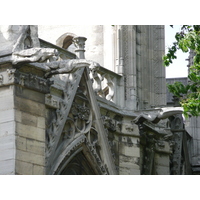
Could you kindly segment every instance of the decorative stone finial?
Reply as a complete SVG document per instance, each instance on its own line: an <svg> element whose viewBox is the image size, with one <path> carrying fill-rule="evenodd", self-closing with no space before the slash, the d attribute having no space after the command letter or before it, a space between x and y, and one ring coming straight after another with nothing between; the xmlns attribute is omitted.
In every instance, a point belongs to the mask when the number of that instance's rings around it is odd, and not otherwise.
<svg viewBox="0 0 200 200"><path fill-rule="evenodd" d="M77 55L78 59L85 59L85 53L84 55L85 49L84 50L85 46L85 42L87 39L87 38L80 36L76 37L74 37L73 40L74 44L76 48L75 53L76 51L76 57Z"/></svg>

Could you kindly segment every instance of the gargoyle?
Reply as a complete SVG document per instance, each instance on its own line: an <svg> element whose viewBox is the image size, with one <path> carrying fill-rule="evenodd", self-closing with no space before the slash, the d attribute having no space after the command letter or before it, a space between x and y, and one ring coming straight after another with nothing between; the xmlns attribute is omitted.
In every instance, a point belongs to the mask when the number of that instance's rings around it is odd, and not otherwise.
<svg viewBox="0 0 200 200"><path fill-rule="evenodd" d="M182 114L183 112L183 108L179 107L164 107L166 108L161 108L157 110L151 111L145 111L139 114L139 116L138 116L132 121L136 124L142 123L147 120L148 121L152 122L153 123L158 123L161 119L165 119L173 115L178 114Z"/></svg>
<svg viewBox="0 0 200 200"><path fill-rule="evenodd" d="M58 51L56 49L50 48L46 48L34 47L36 48L32 48L19 51L13 52L12 57L12 63L15 64L16 64L20 62L43 62L49 59L49 61L57 60L58 56Z"/></svg>
<svg viewBox="0 0 200 200"><path fill-rule="evenodd" d="M13 44L12 55L12 62L14 65L19 63L22 62L43 62L49 59L49 61L54 61L58 59L58 52L56 49L50 48L41 48L38 36L38 27L35 25L25 25L21 26L17 26L15 31L17 32L18 38L14 38L16 41L14 45Z"/></svg>
<svg viewBox="0 0 200 200"><path fill-rule="evenodd" d="M92 70L100 67L100 65L96 62L88 60L82 59L69 59L71 60L54 61L47 63L43 63L44 66L50 68L46 71L48 71L45 75L45 77L49 77L56 74L60 74L71 73L75 71L80 68L87 66Z"/></svg>

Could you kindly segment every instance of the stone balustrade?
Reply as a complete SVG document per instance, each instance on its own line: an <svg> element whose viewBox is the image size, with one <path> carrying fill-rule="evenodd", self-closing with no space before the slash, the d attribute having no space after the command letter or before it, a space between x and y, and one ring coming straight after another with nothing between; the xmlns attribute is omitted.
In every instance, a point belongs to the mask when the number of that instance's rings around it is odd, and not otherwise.
<svg viewBox="0 0 200 200"><path fill-rule="evenodd" d="M103 67L99 67L90 70L90 76L93 83L93 88L95 92L96 92L98 96L104 99L112 102L119 105L121 102L123 98L119 98L123 95L124 88L123 90L123 85L122 76L111 71ZM53 48L57 50L58 51L58 55L60 60L72 59L81 58L85 58L84 53L84 47L86 38L82 37L77 37L74 42L76 43L77 49L77 55L74 54L66 50L55 45L49 43L41 39L40 38L41 47L49 48ZM81 43L82 44L81 49L79 43Z"/></svg>
<svg viewBox="0 0 200 200"><path fill-rule="evenodd" d="M118 104L119 99L121 94L122 96L123 90L121 83L122 81L122 76L119 75L105 68L101 67L98 68L92 69L91 68L90 76L93 83L93 88L95 92L96 92L98 96L109 101L111 101L114 103Z"/></svg>
<svg viewBox="0 0 200 200"><path fill-rule="evenodd" d="M58 52L58 56L61 57L59 58L63 60L70 59L75 59L76 57L76 55L68 51L67 50L60 47L56 45L50 43L44 40L40 39L39 39L41 47L48 48L52 48L57 50Z"/></svg>

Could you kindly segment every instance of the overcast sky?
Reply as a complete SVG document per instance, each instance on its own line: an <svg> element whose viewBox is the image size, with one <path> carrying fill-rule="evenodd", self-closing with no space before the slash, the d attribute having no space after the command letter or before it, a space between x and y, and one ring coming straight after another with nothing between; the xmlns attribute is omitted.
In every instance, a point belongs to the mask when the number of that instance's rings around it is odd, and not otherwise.
<svg viewBox="0 0 200 200"><path fill-rule="evenodd" d="M188 61L184 60L188 58L189 53L184 53L180 51L178 51L176 55L177 57L169 67L166 67L166 78L183 77L187 77L188 72L188 68L187 67ZM168 25L165 25L165 47L166 47L165 51L167 52L168 47L172 45L172 44L175 40L175 33L179 31L180 31L180 25L174 25L174 28L172 28Z"/></svg>

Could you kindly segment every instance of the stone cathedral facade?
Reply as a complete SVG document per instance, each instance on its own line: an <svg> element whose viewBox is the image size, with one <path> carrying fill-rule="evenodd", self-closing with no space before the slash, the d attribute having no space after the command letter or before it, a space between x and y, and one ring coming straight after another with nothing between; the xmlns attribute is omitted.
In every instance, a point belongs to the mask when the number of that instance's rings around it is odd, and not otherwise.
<svg viewBox="0 0 200 200"><path fill-rule="evenodd" d="M16 25L14 26L1 26L0 35L0 174L58 175L161 175L192 174L190 154L188 146L192 140L185 129L182 114L182 109L177 103L170 107L166 102L166 89L165 70L161 63L165 48L164 37L164 26L116 25L79 25L54 26Z"/></svg>

